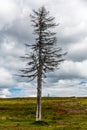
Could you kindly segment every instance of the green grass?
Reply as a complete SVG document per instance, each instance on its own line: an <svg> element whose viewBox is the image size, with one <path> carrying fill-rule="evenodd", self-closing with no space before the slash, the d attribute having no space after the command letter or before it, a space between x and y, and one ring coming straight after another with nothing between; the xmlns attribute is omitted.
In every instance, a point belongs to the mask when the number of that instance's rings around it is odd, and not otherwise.
<svg viewBox="0 0 87 130"><path fill-rule="evenodd" d="M87 98L75 98L77 97L57 98L58 97L53 98L49 97L51 98L42 98L42 121L38 122L35 121L36 105L36 98L22 98L4 99L0 99L0 130L87 130Z"/></svg>

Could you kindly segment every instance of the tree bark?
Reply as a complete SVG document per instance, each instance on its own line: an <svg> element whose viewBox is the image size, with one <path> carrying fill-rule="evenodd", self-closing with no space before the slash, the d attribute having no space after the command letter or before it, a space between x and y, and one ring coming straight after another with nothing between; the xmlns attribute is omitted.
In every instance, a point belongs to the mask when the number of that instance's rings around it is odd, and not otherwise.
<svg viewBox="0 0 87 130"><path fill-rule="evenodd" d="M42 90L42 55L41 57L42 51L41 43L40 41L39 43L39 65L37 71L38 71L37 80L37 103L36 116L36 121L41 121L41 104ZM39 38L41 42L41 32L40 31L40 35Z"/></svg>
<svg viewBox="0 0 87 130"><path fill-rule="evenodd" d="M36 116L36 121L41 121L41 102L42 88L42 79L40 74L37 80L37 103Z"/></svg>

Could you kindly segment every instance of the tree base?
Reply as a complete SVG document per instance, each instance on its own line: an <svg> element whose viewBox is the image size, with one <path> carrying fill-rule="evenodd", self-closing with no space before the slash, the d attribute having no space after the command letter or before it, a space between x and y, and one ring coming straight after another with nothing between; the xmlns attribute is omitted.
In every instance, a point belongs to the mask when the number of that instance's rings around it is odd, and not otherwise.
<svg viewBox="0 0 87 130"><path fill-rule="evenodd" d="M47 122L43 121L36 121L32 123L34 124L32 125L44 126L49 125Z"/></svg>

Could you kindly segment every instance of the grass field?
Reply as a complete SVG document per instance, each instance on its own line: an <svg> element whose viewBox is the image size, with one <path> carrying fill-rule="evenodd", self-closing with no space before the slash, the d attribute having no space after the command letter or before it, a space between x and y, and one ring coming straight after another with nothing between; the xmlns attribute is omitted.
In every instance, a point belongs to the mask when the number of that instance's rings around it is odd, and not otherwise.
<svg viewBox="0 0 87 130"><path fill-rule="evenodd" d="M48 97L50 98L42 98L42 122L36 123L38 122L35 122L36 101L36 99L34 98L23 98L5 99L0 99L0 130L87 130L87 98L78 98L74 97L64 98L54 98Z"/></svg>

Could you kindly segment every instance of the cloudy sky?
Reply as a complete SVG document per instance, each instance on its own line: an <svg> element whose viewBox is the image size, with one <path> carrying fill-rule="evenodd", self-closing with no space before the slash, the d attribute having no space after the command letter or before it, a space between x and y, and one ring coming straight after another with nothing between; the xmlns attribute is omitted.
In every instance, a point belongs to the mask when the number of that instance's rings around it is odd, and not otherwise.
<svg viewBox="0 0 87 130"><path fill-rule="evenodd" d="M37 9L44 5L45 6L47 10L49 10L51 15L55 17L56 22L61 24L56 28L57 35L58 45L58 46L62 47L63 50L68 52L67 56L65 57L65 61L62 65L61 63L60 69L53 73L49 73L47 78L45 80L44 78L43 89L43 96L48 96L48 94L51 96L87 96L87 1L85 0L0 0L0 97L25 97L36 96L36 81L30 82L29 83L27 79L23 79L19 77L17 77L14 75L20 72L18 70L22 68L26 64L18 57L25 54L26 49L24 45L25 43L29 43L31 44L34 42L33 29L30 22L30 18L29 16L31 12L32 14L32 9Z"/></svg>

